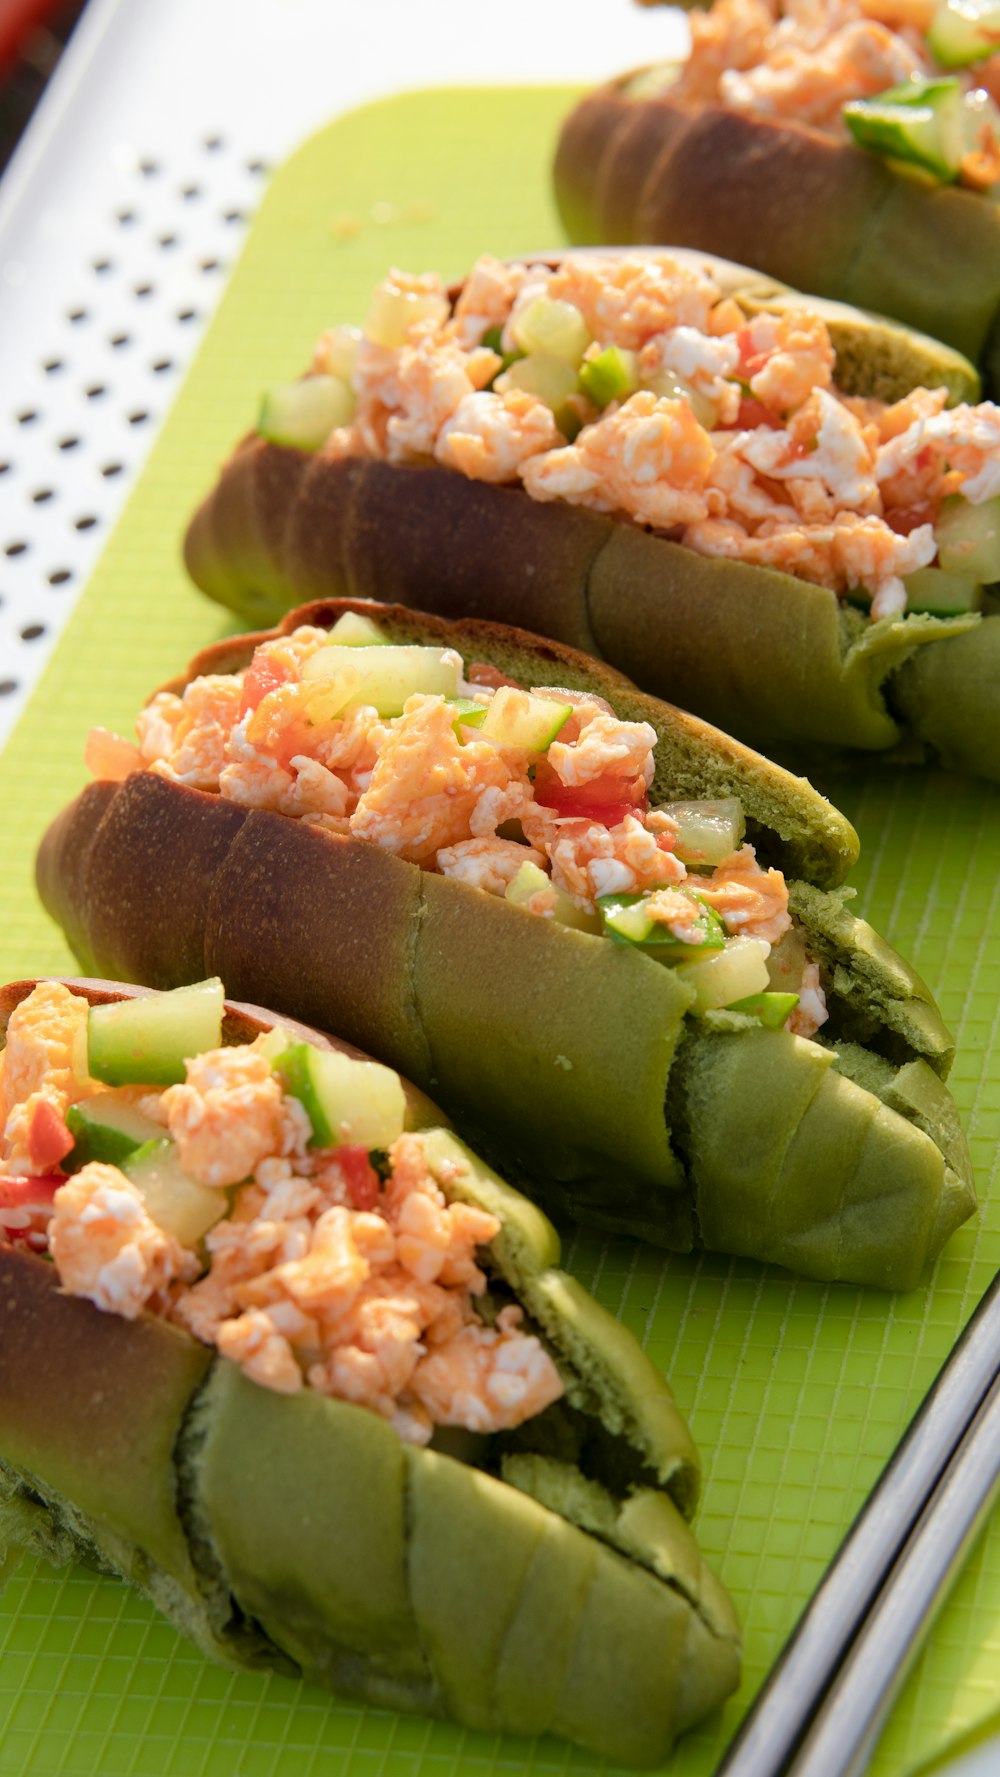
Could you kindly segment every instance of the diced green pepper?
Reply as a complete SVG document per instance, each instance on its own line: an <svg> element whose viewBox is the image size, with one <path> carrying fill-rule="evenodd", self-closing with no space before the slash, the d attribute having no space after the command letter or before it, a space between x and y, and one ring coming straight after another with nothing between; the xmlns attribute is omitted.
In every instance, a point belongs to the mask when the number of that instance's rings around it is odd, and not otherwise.
<svg viewBox="0 0 1000 1777"><path fill-rule="evenodd" d="M788 1017L799 1002L799 994L763 991L730 1003L727 1009L745 1013L757 1017L764 1028L777 1029L784 1027Z"/></svg>
<svg viewBox="0 0 1000 1777"><path fill-rule="evenodd" d="M592 358L585 359L580 368L579 377L580 385L597 407L603 408L613 401L625 399L639 387L638 362L636 353L612 345Z"/></svg>
<svg viewBox="0 0 1000 1777"><path fill-rule="evenodd" d="M596 903L605 933L614 940L644 949L661 961L673 962L691 958L703 952L721 950L726 940L725 928L718 916L694 894L678 890L693 903L690 924L700 935L694 944L683 941L665 924L655 919L647 912L649 893L608 894L598 897Z"/></svg>

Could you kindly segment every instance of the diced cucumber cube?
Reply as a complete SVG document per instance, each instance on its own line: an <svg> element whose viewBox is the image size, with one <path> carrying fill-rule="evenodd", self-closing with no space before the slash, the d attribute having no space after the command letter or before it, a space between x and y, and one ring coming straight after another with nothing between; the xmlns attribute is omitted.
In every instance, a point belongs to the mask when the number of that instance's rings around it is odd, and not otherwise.
<svg viewBox="0 0 1000 1777"><path fill-rule="evenodd" d="M944 182L954 179L968 145L961 86L957 77L928 81L910 81L869 99L851 100L843 106L843 115L854 140L862 147L885 158L897 159L923 168Z"/></svg>
<svg viewBox="0 0 1000 1777"><path fill-rule="evenodd" d="M687 864L717 865L737 851L742 842L745 831L745 820L741 803L736 797L716 800L680 802L662 805L660 811L670 816L678 826L677 855Z"/></svg>
<svg viewBox="0 0 1000 1777"><path fill-rule="evenodd" d="M221 979L213 978L203 982L154 995L91 1007L88 1016L88 1069L90 1076L112 1086L134 1083L166 1085L185 1080L185 1060L220 1046L225 991Z"/></svg>
<svg viewBox="0 0 1000 1777"><path fill-rule="evenodd" d="M227 1213L229 1205L225 1191L200 1184L183 1170L176 1143L162 1136L135 1150L122 1164L121 1170L142 1194L147 1212L157 1225L176 1238L183 1246L192 1247Z"/></svg>
<svg viewBox="0 0 1000 1777"><path fill-rule="evenodd" d="M568 302L541 296L527 306L513 321L511 332L516 343L527 355L543 354L576 367L590 343L592 337L580 310Z"/></svg>
<svg viewBox="0 0 1000 1777"><path fill-rule="evenodd" d="M417 645L385 645L376 649L331 644L320 649L305 662L301 678L322 690L321 717L330 720L343 711L360 705L373 706L381 717L399 716L408 698L415 694L439 695L452 700L458 695L462 671L462 661L455 651Z"/></svg>
<svg viewBox="0 0 1000 1777"><path fill-rule="evenodd" d="M721 951L725 943L725 929L719 917L693 893L681 890L693 904L689 923L700 936L695 944L685 942L665 924L652 918L648 911L649 894L611 894L597 897L597 905L606 934L616 941L627 943L646 950L658 960L672 963L699 956L708 951Z"/></svg>
<svg viewBox="0 0 1000 1777"><path fill-rule="evenodd" d="M960 574L948 573L939 568L925 567L904 577L908 611L925 612L941 616L954 615L979 608L982 603L982 588L978 583Z"/></svg>
<svg viewBox="0 0 1000 1777"><path fill-rule="evenodd" d="M127 1157L144 1144L162 1137L162 1127L141 1112L135 1105L108 1091L78 1102L67 1110L65 1120L76 1144L65 1162L67 1170L76 1170L92 1161L120 1166Z"/></svg>
<svg viewBox="0 0 1000 1777"><path fill-rule="evenodd" d="M481 726L482 737L501 745L533 752L544 752L558 734L572 712L573 705L561 704L515 687L503 686L496 690Z"/></svg>
<svg viewBox="0 0 1000 1777"><path fill-rule="evenodd" d="M639 385L638 354L627 349L610 346L595 356L585 359L580 368L579 379L582 389L599 408L603 408L613 401L623 399L635 392Z"/></svg>
<svg viewBox="0 0 1000 1777"><path fill-rule="evenodd" d="M360 329L347 325L341 325L325 332L320 339L317 352L317 367L331 375L338 377L348 384L352 383L362 336Z"/></svg>
<svg viewBox="0 0 1000 1777"><path fill-rule="evenodd" d="M536 864L527 859L521 866L506 888L505 899L516 905L523 905L541 890L554 890L555 899L552 912L553 919L558 923L596 935L602 930L599 915L579 907L562 889L553 886L550 877Z"/></svg>
<svg viewBox="0 0 1000 1777"><path fill-rule="evenodd" d="M939 566L947 574L959 575L978 584L992 584L1000 579L1000 496L975 505L959 493L944 498L935 528Z"/></svg>
<svg viewBox="0 0 1000 1777"><path fill-rule="evenodd" d="M302 1101L313 1130L311 1145L322 1148L340 1145L360 1145L370 1150L386 1148L403 1132L406 1110L405 1094L399 1076L391 1069L377 1063L359 1060L337 1051L322 1051L307 1043L291 1043L275 1063L275 1072L282 1079L286 1092Z"/></svg>
<svg viewBox="0 0 1000 1777"><path fill-rule="evenodd" d="M730 1003L727 1009L756 1016L764 1027L770 1029L781 1029L799 1001L798 993L761 992Z"/></svg>
<svg viewBox="0 0 1000 1777"><path fill-rule="evenodd" d="M340 377L316 375L295 382L270 386L262 396L257 429L261 436L275 444L311 451L319 449L333 430L350 424L354 416L356 401L352 390Z"/></svg>
<svg viewBox="0 0 1000 1777"><path fill-rule="evenodd" d="M769 947L765 940L749 937L736 937L730 939L722 949L705 958L680 964L677 973L695 992L695 1000L690 1010L696 1014L726 1006L750 996L768 991L767 955Z"/></svg>
<svg viewBox="0 0 1000 1777"><path fill-rule="evenodd" d="M802 984L804 971L808 959L805 937L800 927L793 924L771 948L767 961L767 967L769 990L776 992L794 992L797 996Z"/></svg>
<svg viewBox="0 0 1000 1777"><path fill-rule="evenodd" d="M291 1039L288 1032L279 1026L275 1026L256 1042L255 1046L258 1052L263 1054L273 1067L274 1063L287 1047Z"/></svg>
<svg viewBox="0 0 1000 1777"><path fill-rule="evenodd" d="M716 405L685 379L671 370L662 369L644 378L641 385L659 398L683 401L689 406L699 424L707 431L715 430L718 422L718 410Z"/></svg>
<svg viewBox="0 0 1000 1777"><path fill-rule="evenodd" d="M447 299L441 292L409 290L387 283L377 289L362 330L366 338L373 343L387 349L396 349L405 343L410 328L420 321L431 320L440 325L447 318L448 306Z"/></svg>
<svg viewBox="0 0 1000 1777"><path fill-rule="evenodd" d="M501 394L511 390L521 390L527 392L546 405L556 414L564 409L571 395L578 391L579 381L576 366L555 356L539 353L519 359L495 380L494 387Z"/></svg>
<svg viewBox="0 0 1000 1777"><path fill-rule="evenodd" d="M961 67L991 56L1000 50L1000 4L995 0L945 0L935 11L927 36L928 47L939 65L946 68Z"/></svg>
<svg viewBox="0 0 1000 1777"><path fill-rule="evenodd" d="M356 612L348 611L339 618L329 631L330 644L353 647L384 646L389 645L385 636L369 618Z"/></svg>

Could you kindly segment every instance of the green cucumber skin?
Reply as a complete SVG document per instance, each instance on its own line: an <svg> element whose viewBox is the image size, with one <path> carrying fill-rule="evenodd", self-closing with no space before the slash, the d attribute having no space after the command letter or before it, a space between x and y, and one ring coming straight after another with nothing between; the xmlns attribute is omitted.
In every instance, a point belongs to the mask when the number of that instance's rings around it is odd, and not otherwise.
<svg viewBox="0 0 1000 1777"><path fill-rule="evenodd" d="M141 998L91 1006L88 1018L88 1066L91 1076L109 1085L141 1084L168 1085L185 1081L185 1059L221 1046L224 989L218 977L153 998Z"/></svg>
<svg viewBox="0 0 1000 1777"><path fill-rule="evenodd" d="M145 1143L162 1135L161 1128L131 1105L115 1103L104 1094L92 1100L85 1100L69 1107L66 1113L66 1123L76 1142L66 1164L68 1170L76 1170L92 1160L118 1166Z"/></svg>

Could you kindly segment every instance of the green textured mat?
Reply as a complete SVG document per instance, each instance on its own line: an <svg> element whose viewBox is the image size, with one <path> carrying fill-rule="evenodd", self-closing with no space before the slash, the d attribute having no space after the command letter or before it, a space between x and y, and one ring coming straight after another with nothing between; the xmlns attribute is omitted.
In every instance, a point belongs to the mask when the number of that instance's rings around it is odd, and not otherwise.
<svg viewBox="0 0 1000 1777"><path fill-rule="evenodd" d="M321 326L362 318L370 288L389 263L459 275L478 252L528 253L560 239L547 191L547 162L568 91L512 90L410 94L347 116L309 143L275 179L218 316L155 451L43 682L0 762L0 818L6 842L0 956L2 978L69 969L70 957L34 899L30 862L44 823L81 786L83 737L92 721L125 730L147 693L223 629L221 614L186 587L177 557L183 523L235 438L252 423L260 384L298 373ZM903 1297L817 1286L740 1262L671 1260L631 1244L578 1236L568 1248L572 1270L639 1335L671 1378L704 1457L705 1489L696 1529L707 1556L733 1592L745 1626L745 1682L722 1717L686 1739L671 1768L679 1777L706 1777L1000 1259L1000 1204L994 1202L950 1246L928 1287ZM28 1563L12 1577L0 1608L0 1772L5 1777L309 1777L318 1772L380 1777L596 1772L602 1765L552 1739L531 1743L464 1733L445 1725L332 1702L314 1688L214 1669L122 1586L78 1570L62 1574ZM952 1081L970 1133L981 1197L992 1198L1000 1122L1000 794L954 777L874 769L829 783L862 832L861 908L929 979L961 1043ZM873 1767L878 1777L899 1777L996 1707L1000 1680L1000 1526L976 1553L895 1711Z"/></svg>

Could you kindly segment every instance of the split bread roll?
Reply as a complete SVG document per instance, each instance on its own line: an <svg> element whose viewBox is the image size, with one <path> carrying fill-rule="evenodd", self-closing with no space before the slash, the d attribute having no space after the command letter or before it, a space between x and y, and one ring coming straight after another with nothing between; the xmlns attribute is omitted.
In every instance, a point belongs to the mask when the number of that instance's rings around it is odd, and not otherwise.
<svg viewBox="0 0 1000 1777"><path fill-rule="evenodd" d="M979 365L988 395L1000 390L1000 213L993 197L931 180L809 123L730 110L715 99L695 100L664 89L643 97L640 70L634 70L585 95L562 125L553 167L559 214L570 239L583 244L662 243L696 248L745 262L796 288L890 316L946 342Z"/></svg>
<svg viewBox="0 0 1000 1777"><path fill-rule="evenodd" d="M477 1147L498 1158L528 1191L588 1222L686 1251L701 1246L776 1262L809 1276L911 1288L976 1203L966 1145L945 1084L953 1044L927 987L864 921L852 916L841 882L857 852L849 823L808 785L695 718L641 694L608 667L519 631L474 621L451 624L404 609L335 601L292 612L275 635L367 612L387 641L447 645L526 687L551 684L601 695L620 718L655 729L653 801L738 797L760 864L785 871L791 910L824 986L830 1019L814 1041L727 1010L692 1016L693 988L648 953L513 905L502 896L422 868L373 843L323 830L267 808L250 808L148 771L90 785L55 821L43 840L36 867L40 894L86 969L166 987L218 972L235 990L338 1031L434 1093ZM197 656L184 679L246 667L264 636L227 639Z"/></svg>
<svg viewBox="0 0 1000 1777"><path fill-rule="evenodd" d="M486 1273L485 1304L517 1303L558 1373L564 1393L514 1432L438 1432L429 1447L406 1442L380 1412L308 1388L276 1393L176 1323L147 1310L130 1319L61 1288L56 1264L16 1242L0 1245L4 1335L0 1355L0 1540L62 1563L80 1557L129 1579L210 1656L235 1667L278 1668L375 1704L442 1715L484 1732L559 1734L616 1763L660 1764L677 1736L721 1702L739 1681L739 1631L728 1595L704 1564L687 1523L698 1492L698 1459L669 1387L630 1334L559 1268L556 1231L536 1209L463 1147L422 1094L409 1091L407 1120L446 1199L482 1209L500 1229L476 1254ZM276 1027L323 1050L350 1049L251 1006L226 1002L225 1042L245 1044ZM136 995L138 990L107 981L66 983L96 1006ZM1 1029L36 983L22 981L0 990Z"/></svg>
<svg viewBox="0 0 1000 1777"><path fill-rule="evenodd" d="M706 554L622 516L547 496L544 504L515 483L476 479L431 459L393 462L296 448L255 435L243 440L189 526L185 544L186 566L201 590L251 623L275 622L291 605L320 596L352 596L400 602L450 618L470 616L517 624L604 658L651 693L679 704L757 746L856 748L887 753L896 747L990 779L1000 780L1000 701L994 692L1000 660L1000 625L988 594L983 608L945 617L919 610L875 619L831 589L779 568ZM950 401L976 401L979 384L971 365L954 350L876 315L798 295L744 267L680 249L671 255L687 273L704 273L751 318L806 308L823 315L836 353L835 381L844 394L896 401L917 387L947 387Z"/></svg>

